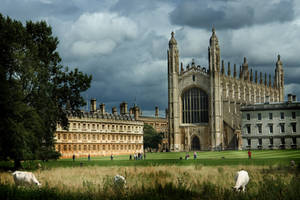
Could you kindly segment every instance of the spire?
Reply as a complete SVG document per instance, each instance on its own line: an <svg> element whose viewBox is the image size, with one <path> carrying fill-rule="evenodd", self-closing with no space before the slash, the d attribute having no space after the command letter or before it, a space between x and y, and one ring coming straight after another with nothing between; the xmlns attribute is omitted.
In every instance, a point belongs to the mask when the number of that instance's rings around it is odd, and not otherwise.
<svg viewBox="0 0 300 200"><path fill-rule="evenodd" d="M257 71L255 71L255 83L259 82L258 81L258 78Z"/></svg>
<svg viewBox="0 0 300 200"><path fill-rule="evenodd" d="M250 73L250 81L253 82L253 73L251 68Z"/></svg>
<svg viewBox="0 0 300 200"><path fill-rule="evenodd" d="M248 80L249 79L248 74L249 74L248 69L248 65L246 57L244 57L244 61L242 65L242 73L245 80Z"/></svg>
<svg viewBox="0 0 300 200"><path fill-rule="evenodd" d="M181 68L180 72L183 73L184 72L183 63L181 61Z"/></svg>
<svg viewBox="0 0 300 200"><path fill-rule="evenodd" d="M231 75L230 62L228 62L228 74L227 72L228 76L232 76Z"/></svg>
<svg viewBox="0 0 300 200"><path fill-rule="evenodd" d="M171 35L171 39L169 41L169 47L171 48L173 46L177 45L177 42L174 36L174 32L172 31Z"/></svg>
<svg viewBox="0 0 300 200"><path fill-rule="evenodd" d="M271 83L271 74L269 74L269 86L270 88L272 84Z"/></svg>
<svg viewBox="0 0 300 200"><path fill-rule="evenodd" d="M236 77L237 73L236 68L236 64L234 64L234 75L232 76Z"/></svg>
<svg viewBox="0 0 300 200"><path fill-rule="evenodd" d="M282 63L280 59L280 56L279 53L277 57L278 59L276 63L276 67L277 66L281 65L282 67Z"/></svg>
<svg viewBox="0 0 300 200"><path fill-rule="evenodd" d="M211 46L215 44L216 45L218 46L218 39L215 32L215 28L213 26L212 31L212 35L210 39L210 44Z"/></svg>
<svg viewBox="0 0 300 200"><path fill-rule="evenodd" d="M209 64L209 68L210 72L220 72L220 50L218 42L218 39L215 32L215 29L213 28L211 37L210 38L210 43L208 50Z"/></svg>
<svg viewBox="0 0 300 200"><path fill-rule="evenodd" d="M264 81L265 79L264 84L267 85L267 73L265 71L265 77Z"/></svg>
<svg viewBox="0 0 300 200"><path fill-rule="evenodd" d="M225 72L224 65L224 60L222 60L222 63L221 74L224 75L224 70Z"/></svg>

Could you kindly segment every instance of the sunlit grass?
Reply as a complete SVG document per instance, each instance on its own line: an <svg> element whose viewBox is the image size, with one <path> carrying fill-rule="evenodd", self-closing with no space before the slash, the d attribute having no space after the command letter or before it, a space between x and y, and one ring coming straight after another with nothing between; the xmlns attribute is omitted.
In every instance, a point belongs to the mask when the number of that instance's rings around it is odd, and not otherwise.
<svg viewBox="0 0 300 200"><path fill-rule="evenodd" d="M83 191L94 190L96 191L104 187L108 183L112 183L113 177L118 174L126 177L127 185L131 190L140 190L144 187L149 188L153 187L158 183L163 186L171 182L172 182L176 188L183 184L189 188L193 188L193 184L200 184L208 182L215 184L223 188L231 188L234 184L234 177L237 171L241 169L247 170L250 176L251 183L250 187L257 185L262 181L264 176L267 175L270 177L280 176L286 183L293 177L294 171L289 169L288 166L274 166L271 170L269 166L250 166L246 165L212 167L199 164L192 166L178 166L174 165L170 166L159 166L137 167L118 167L114 166L108 167L91 166L83 167L72 167L68 168L64 167L53 168L46 170L37 170L34 173L43 186L47 186L51 188L56 188L62 191L68 190L73 192L78 190ZM1 184L14 184L11 174L7 172L0 172L0 180Z"/></svg>

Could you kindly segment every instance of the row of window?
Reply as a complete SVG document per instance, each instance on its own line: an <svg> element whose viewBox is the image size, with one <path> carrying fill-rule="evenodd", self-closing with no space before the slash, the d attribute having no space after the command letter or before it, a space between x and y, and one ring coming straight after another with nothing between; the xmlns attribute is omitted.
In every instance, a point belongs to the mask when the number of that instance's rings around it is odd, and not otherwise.
<svg viewBox="0 0 300 200"><path fill-rule="evenodd" d="M285 133L285 123L279 123L280 129L280 133ZM256 125L257 127L257 131L260 135L262 132L262 124L258 124ZM295 133L297 131L296 128L296 123L291 123L291 128L293 133ZM269 133L272 134L273 132L273 124L268 124ZM251 125L249 124L246 125L247 130L247 134L251 134Z"/></svg>
<svg viewBox="0 0 300 200"><path fill-rule="evenodd" d="M88 144L81 145L81 144L76 145L75 143L74 145L68 144L64 144L62 145L58 144L56 148L57 148L58 151L80 151L82 150L87 151L93 150L94 151L99 150L97 151L104 150L140 150L142 147L142 145L130 144L122 144L118 145L112 144L97 144L92 145Z"/></svg>
<svg viewBox="0 0 300 200"><path fill-rule="evenodd" d="M127 141L134 140L141 140L142 137L139 135L140 136L128 135L113 135L115 134L109 135L91 134L85 134L75 133L71 134L63 133L57 133L57 138L60 140L62 136L62 139L67 139L72 140L70 139L79 140L84 139L84 140L88 139L87 140L93 139L91 140L101 140L102 137L102 140L126 140L124 141L129 140Z"/></svg>
<svg viewBox="0 0 300 200"><path fill-rule="evenodd" d="M139 126L122 125L106 124L101 124L79 123L70 123L69 126L69 128L76 129L84 129L101 130L109 130L126 131L141 131L143 127Z"/></svg>
<svg viewBox="0 0 300 200"><path fill-rule="evenodd" d="M280 119L285 119L285 115L284 112L280 112ZM260 120L262 120L262 114L260 113L257 114L257 119ZM296 119L296 112L292 112L292 119ZM247 113L246 118L248 119L246 120L250 120L251 119L250 114L251 113ZM272 120L273 118L273 113L269 113L269 120Z"/></svg>
<svg viewBox="0 0 300 200"><path fill-rule="evenodd" d="M247 139L247 146L251 146L251 141L256 140L258 139L254 139L250 140L252 139ZM292 137L292 145L296 145L296 137ZM272 147L274 143L273 142L273 138L269 138L269 145L272 145ZM281 140L281 145L285 145L285 138L280 138ZM262 146L262 140L260 137L258 140L258 145L261 146Z"/></svg>

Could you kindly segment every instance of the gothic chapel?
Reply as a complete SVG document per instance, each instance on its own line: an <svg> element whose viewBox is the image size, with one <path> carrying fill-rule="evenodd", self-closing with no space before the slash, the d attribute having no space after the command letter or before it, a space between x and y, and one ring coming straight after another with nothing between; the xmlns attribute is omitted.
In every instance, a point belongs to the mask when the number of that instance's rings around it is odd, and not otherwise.
<svg viewBox="0 0 300 200"><path fill-rule="evenodd" d="M208 49L208 60L209 68L201 67L193 62L184 68L182 62L179 69L179 52L177 46L177 42L172 31L168 52L168 105L169 143L171 151L208 150L241 149L241 118L240 107L247 104L271 102L283 102L284 98L284 75L282 63L279 55L276 63L275 76L272 85L271 74L267 80L267 75L260 72L259 77L256 70L253 76L252 68L249 72L246 57L241 67L238 75L236 65L233 66L233 74L229 61L227 69L225 71L224 61L220 61L220 49L217 36L213 28Z"/></svg>

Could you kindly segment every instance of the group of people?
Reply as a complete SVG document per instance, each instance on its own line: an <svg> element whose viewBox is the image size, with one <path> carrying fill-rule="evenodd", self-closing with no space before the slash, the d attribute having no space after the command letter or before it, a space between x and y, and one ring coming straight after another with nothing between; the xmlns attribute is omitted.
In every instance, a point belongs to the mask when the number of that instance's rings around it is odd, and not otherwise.
<svg viewBox="0 0 300 200"><path fill-rule="evenodd" d="M185 156L185 160L188 160L190 156L188 152ZM193 154L194 160L197 159L197 154L195 151ZM182 160L182 157L180 157L180 160Z"/></svg>
<svg viewBox="0 0 300 200"><path fill-rule="evenodd" d="M146 155L144 152L144 156L142 153L136 153L133 155L133 159L136 160L141 160L146 159ZM73 154L72 158L74 163L76 156L75 158L75 154ZM114 157L111 153L110 159L113 160L114 158ZM90 161L90 158L91 160L90 154L88 154L88 161ZM130 153L129 160L132 160L132 156Z"/></svg>
<svg viewBox="0 0 300 200"><path fill-rule="evenodd" d="M142 153L137 153L136 155L136 153L133 155L133 159L136 160L143 160L144 157L144 159L145 160L146 159L146 155L145 152L143 157L143 155ZM129 160L132 160L132 156L130 153L129 158Z"/></svg>

